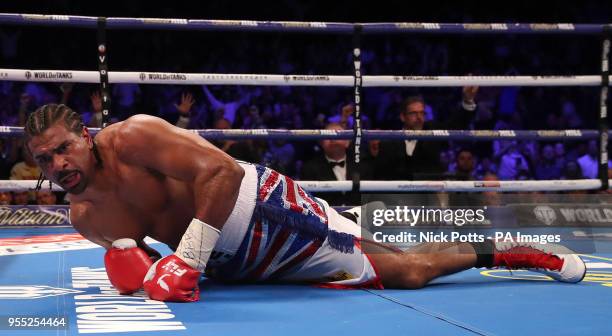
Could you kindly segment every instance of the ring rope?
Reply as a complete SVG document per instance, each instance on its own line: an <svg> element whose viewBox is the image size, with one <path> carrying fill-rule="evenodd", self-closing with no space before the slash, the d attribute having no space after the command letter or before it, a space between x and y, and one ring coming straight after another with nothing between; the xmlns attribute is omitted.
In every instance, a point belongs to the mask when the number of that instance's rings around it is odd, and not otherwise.
<svg viewBox="0 0 612 336"><path fill-rule="evenodd" d="M489 86L602 86L602 100L605 92L607 101L609 78L602 65L602 76L400 76L346 76L325 76L230 74L167 73L151 72L107 72L109 83L188 84L220 84L304 86L328 86L369 87L383 86L404 87L414 86L423 87L452 87L468 85ZM412 32L416 31L434 33L539 33L594 34L608 31L610 25L538 24L480 24L390 23L360 24L313 22L234 21L136 18L109 18L103 20L107 28L173 28L218 30L229 29L276 31L304 31L355 32L357 27L365 33ZM535 191L590 190L608 186L608 181L602 178L598 180L498 181L360 181L359 191L389 191L393 192L426 191ZM0 69L0 80L51 82L80 82L105 84L101 66L98 71ZM100 29L100 18L76 16L9 14L0 13L0 23L75 26ZM304 188L313 191L350 191L355 189L354 181L302 181ZM604 138L607 146L608 132L600 127L600 165L604 160ZM0 188L15 187L25 182L32 188L35 181L0 181ZM450 137L450 131L441 130L430 134L435 138ZM516 132L504 135L516 139ZM0 125L0 132L7 130L11 129ZM602 104L602 117L606 118ZM356 85L358 79L360 86Z"/></svg>
<svg viewBox="0 0 612 336"><path fill-rule="evenodd" d="M108 71L108 83L164 84L183 85L254 85L277 86L321 86L354 87L355 76L341 75L300 75L196 73L139 72ZM549 76L425 76L384 76L362 75L362 87L460 87L468 85L475 85L485 87L510 86L601 86L604 81L601 75ZM100 83L100 71L60 70L8 69L0 68L0 81L53 82Z"/></svg>
<svg viewBox="0 0 612 336"><path fill-rule="evenodd" d="M490 191L505 192L528 191L559 191L582 190L595 190L601 188L601 181L597 179L582 179L578 180L543 180L535 181L531 180L519 181L430 181L426 180L420 181L382 181L364 180L360 181L359 192L392 192L401 193L431 191L438 192L475 192ZM348 192L353 191L353 181L295 181L304 189L311 192ZM0 180L0 192L6 191L29 190L36 186L36 180ZM53 184L52 191L62 191L61 187Z"/></svg>
<svg viewBox="0 0 612 336"><path fill-rule="evenodd" d="M459 140L465 141L516 140L533 140L550 141L557 140L574 141L595 139L599 137L599 130L423 130L419 131L411 130L361 130L362 139L370 140L374 139L387 140L423 140L436 141ZM212 129L190 129L190 131L210 140L221 140L228 139L237 140L256 139L271 140L278 139L305 140L339 139L352 140L354 136L354 130L329 130L307 129L294 130L272 129L228 129L224 130ZM0 126L0 136L9 137L19 137L24 135L23 127L9 126ZM98 133L101 128L88 128L92 134ZM609 136L612 131L608 131Z"/></svg>
<svg viewBox="0 0 612 336"><path fill-rule="evenodd" d="M600 34L606 25L602 24L546 23L437 23L403 22L361 23L322 22L282 21L226 20L209 20L170 18L145 18L111 17L107 19L107 29L163 29L186 30L231 31L275 32L317 32L353 34L355 25L361 25L364 34L397 33L468 34L512 33L517 34ZM66 26L96 29L98 17L82 16L58 15L23 14L19 13L0 13L0 24L55 26Z"/></svg>
<svg viewBox="0 0 612 336"><path fill-rule="evenodd" d="M441 192L445 191L452 192L471 192L494 191L503 192L526 191L559 191L582 190L593 190L602 188L600 179L583 179L579 180L543 180L535 181L531 180L527 181L430 181L426 180L418 181L382 181L362 180L360 184L360 192L394 192L398 193L421 192L426 191ZM307 191L316 192L334 192L338 191L347 192L352 190L352 181L295 181Z"/></svg>

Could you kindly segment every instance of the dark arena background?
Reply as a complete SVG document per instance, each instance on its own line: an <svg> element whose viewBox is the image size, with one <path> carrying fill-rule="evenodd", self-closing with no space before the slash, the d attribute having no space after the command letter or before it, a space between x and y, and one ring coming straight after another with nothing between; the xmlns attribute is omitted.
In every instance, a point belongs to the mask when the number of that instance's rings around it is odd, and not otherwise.
<svg viewBox="0 0 612 336"><path fill-rule="evenodd" d="M609 110L609 52L612 29L612 1L252 1L65 1L0 1L0 335L73 335L89 333L156 335L541 335L611 335L612 331L612 202L609 184L612 166L608 161ZM138 114L148 114L199 134L233 158L275 169L339 211L366 204L420 208L483 209L485 220L457 228L447 222L425 220L416 228L386 218L381 229L368 216L374 208L362 207L361 229L362 235L409 237L410 233L455 231L484 237L505 236L551 239L573 250L586 265L586 275L579 284L558 283L548 276L522 269L474 268L438 278L419 290L375 289L334 290L330 284L225 284L205 277L200 283L201 299L193 303L154 302L142 290L131 296L119 296L108 280L104 264L104 249L81 236L70 224L70 194L46 181L35 191L41 172L23 141L25 121L39 106L60 102L79 112L93 133ZM285 267L275 256L273 229L261 236L264 269ZM148 236L145 241L164 256L174 252L166 245ZM408 251L424 241L392 241L395 248ZM111 18L131 18L122 26ZM97 26L97 18L106 18L105 27ZM156 18L145 22L133 18Z"/></svg>

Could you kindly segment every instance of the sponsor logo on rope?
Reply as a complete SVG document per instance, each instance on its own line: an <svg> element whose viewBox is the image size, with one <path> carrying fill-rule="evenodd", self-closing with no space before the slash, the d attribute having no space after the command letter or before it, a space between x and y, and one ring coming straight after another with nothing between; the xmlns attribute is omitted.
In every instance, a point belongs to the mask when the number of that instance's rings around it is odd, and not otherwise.
<svg viewBox="0 0 612 336"><path fill-rule="evenodd" d="M206 81L233 80L242 80L263 81L268 80L268 75L261 75L251 74L247 75L239 74L202 74L202 79Z"/></svg>
<svg viewBox="0 0 612 336"><path fill-rule="evenodd" d="M29 14L23 14L20 16L24 19L31 20L44 20L65 21L69 21L70 17L69 16L61 15L49 15Z"/></svg>
<svg viewBox="0 0 612 336"><path fill-rule="evenodd" d="M530 24L529 27L533 30L575 30L575 26L572 24L549 24L542 23L538 24Z"/></svg>
<svg viewBox="0 0 612 336"><path fill-rule="evenodd" d="M207 20L203 22L209 23L213 25L221 25L240 26L244 26L255 27L259 25L256 21L246 20ZM194 20L195 23L198 20Z"/></svg>
<svg viewBox="0 0 612 336"><path fill-rule="evenodd" d="M537 131L536 135L543 137L555 137L562 136L565 134L561 131L545 130L541 130L543 131Z"/></svg>
<svg viewBox="0 0 612 336"><path fill-rule="evenodd" d="M515 131L511 130L502 130L498 131L488 130L472 130L468 132L473 136L486 137L516 137L516 135Z"/></svg>
<svg viewBox="0 0 612 336"><path fill-rule="evenodd" d="M499 181L475 181L474 183L474 187L479 188L497 188L501 187L501 185Z"/></svg>
<svg viewBox="0 0 612 336"><path fill-rule="evenodd" d="M423 81L427 80L436 81L440 80L440 78L436 76L395 76L392 78L396 81L401 81L399 80L406 81Z"/></svg>
<svg viewBox="0 0 612 336"><path fill-rule="evenodd" d="M184 25L188 24L188 20L186 19L174 19L154 18L143 18L139 20L142 21L140 22L147 24L177 24Z"/></svg>
<svg viewBox="0 0 612 336"><path fill-rule="evenodd" d="M537 219L546 225L550 225L554 223L556 219L556 214L553 208L552 207L543 205L545 206L536 206L533 210L533 212Z"/></svg>
<svg viewBox="0 0 612 336"><path fill-rule="evenodd" d="M6 126L0 126L0 133L7 133L11 132L10 127Z"/></svg>
<svg viewBox="0 0 612 336"><path fill-rule="evenodd" d="M6 72L0 72L0 78L8 78L9 74Z"/></svg>
<svg viewBox="0 0 612 336"><path fill-rule="evenodd" d="M185 74L177 73L140 73L139 76L140 80L144 81L149 80L165 80L174 81L178 80L183 81L187 80L187 76Z"/></svg>
<svg viewBox="0 0 612 336"><path fill-rule="evenodd" d="M580 137L582 136L582 132L579 130L565 130L564 132L566 136L575 136Z"/></svg>
<svg viewBox="0 0 612 336"><path fill-rule="evenodd" d="M329 76L321 75L286 75L282 78L284 78L285 82L294 81L330 81L330 77Z"/></svg>
<svg viewBox="0 0 612 336"><path fill-rule="evenodd" d="M576 79L577 77L573 75L558 76L556 75L531 75L533 76L529 76L534 80L547 80L558 79L569 80Z"/></svg>
<svg viewBox="0 0 612 336"><path fill-rule="evenodd" d="M326 28L327 24L323 22L280 22L281 26L288 28Z"/></svg>
<svg viewBox="0 0 612 336"><path fill-rule="evenodd" d="M438 30L442 27L437 23L395 23L396 28L409 29L434 29Z"/></svg>
<svg viewBox="0 0 612 336"><path fill-rule="evenodd" d="M516 133L512 130L501 130L497 132L499 132L499 136L511 137L515 137L516 135Z"/></svg>
<svg viewBox="0 0 612 336"><path fill-rule="evenodd" d="M41 71L36 71L32 72L30 71L26 71L25 74L25 78L29 80L33 77L35 79L72 79L73 77L73 73L71 72L65 72L49 71L45 72Z"/></svg>
<svg viewBox="0 0 612 336"><path fill-rule="evenodd" d="M445 188L445 183L443 182L429 182L425 183L398 183L397 185L397 189L400 190L419 190L423 189L432 190L444 190Z"/></svg>
<svg viewBox="0 0 612 336"><path fill-rule="evenodd" d="M304 188L313 189L315 189L319 191L326 190L332 190L336 188L336 186L335 185L328 182L322 181L318 181L305 183L304 181L299 181L299 185Z"/></svg>
<svg viewBox="0 0 612 336"><path fill-rule="evenodd" d="M479 23L474 24L466 23L468 24L463 24L463 28L469 30L508 30L508 28L507 24L500 23L486 24L477 24Z"/></svg>
<svg viewBox="0 0 612 336"><path fill-rule="evenodd" d="M579 130L562 130L564 131L558 130L539 130L538 132L537 130L537 135L543 137L560 137L564 136L573 137L581 137L582 135L581 131Z"/></svg>

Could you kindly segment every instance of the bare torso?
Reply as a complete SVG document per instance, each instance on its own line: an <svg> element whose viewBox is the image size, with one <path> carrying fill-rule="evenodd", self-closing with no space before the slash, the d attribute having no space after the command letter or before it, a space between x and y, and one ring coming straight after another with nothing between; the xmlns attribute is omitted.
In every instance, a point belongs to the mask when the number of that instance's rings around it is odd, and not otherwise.
<svg viewBox="0 0 612 336"><path fill-rule="evenodd" d="M123 162L117 155L114 149L115 134L121 122L107 128L96 136L95 141L103 165L97 170L95 191L86 191L79 195L71 195L71 219L76 229L89 239L107 248L114 240L122 238L132 238L139 242L147 236L167 244L175 249L195 213L194 191L193 187L184 182L145 168Z"/></svg>

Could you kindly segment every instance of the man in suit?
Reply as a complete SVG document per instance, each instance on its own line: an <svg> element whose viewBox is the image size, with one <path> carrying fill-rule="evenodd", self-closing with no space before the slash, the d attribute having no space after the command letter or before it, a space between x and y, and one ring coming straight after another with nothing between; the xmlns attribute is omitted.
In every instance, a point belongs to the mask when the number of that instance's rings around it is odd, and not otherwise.
<svg viewBox="0 0 612 336"><path fill-rule="evenodd" d="M380 152L377 158L376 178L383 180L436 180L442 177L444 170L439 160L440 153L447 145L447 141L404 140L406 141L380 141ZM463 98L460 110L450 115L446 122L425 122L425 100L420 96L413 96L405 99L401 107L400 116L404 130L463 129L467 129L476 109L475 97L479 87L463 87Z"/></svg>
<svg viewBox="0 0 612 336"><path fill-rule="evenodd" d="M347 157L347 152L350 145L350 140L323 140L319 142L322 152L314 158L306 162L302 168L301 179L306 180L340 181L351 180L356 167L352 159ZM360 193L333 192L333 193L316 194L317 197L322 197L331 205L337 206L348 205L356 205L361 204ZM361 161L359 169L362 179L366 179L371 176L371 167L368 162ZM343 127L338 123L329 123L325 128L329 130L343 130Z"/></svg>

